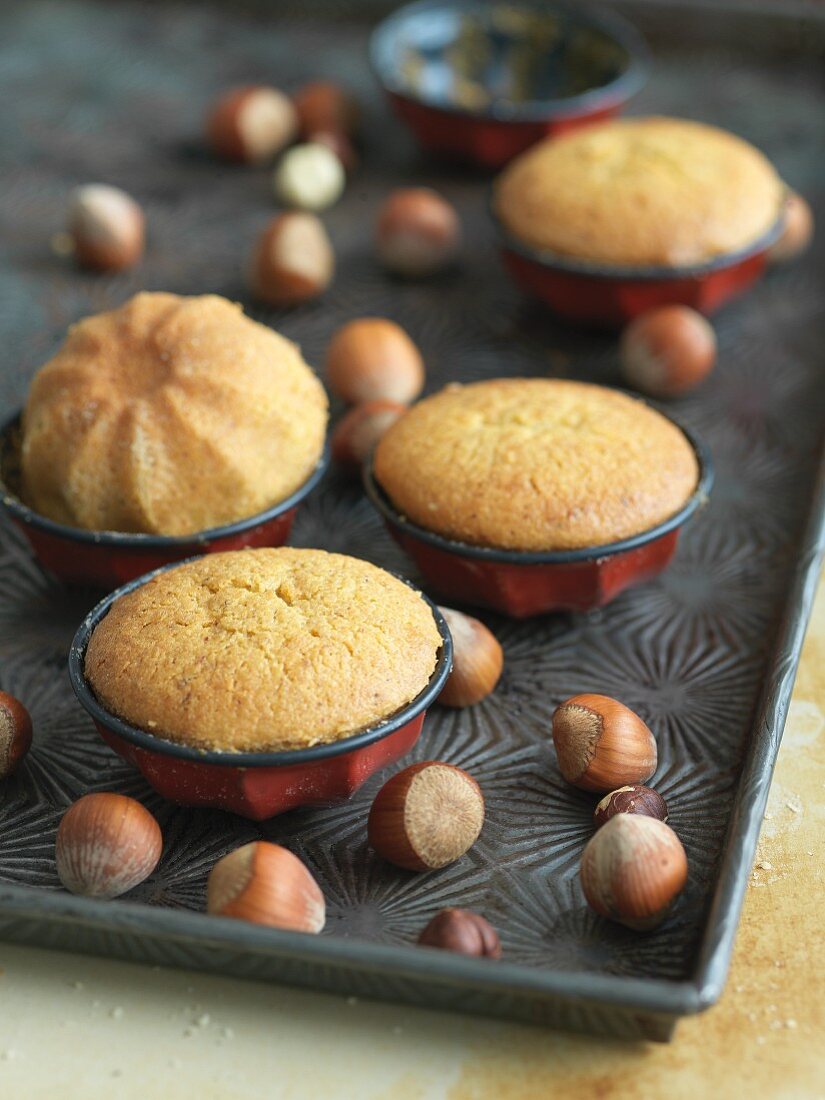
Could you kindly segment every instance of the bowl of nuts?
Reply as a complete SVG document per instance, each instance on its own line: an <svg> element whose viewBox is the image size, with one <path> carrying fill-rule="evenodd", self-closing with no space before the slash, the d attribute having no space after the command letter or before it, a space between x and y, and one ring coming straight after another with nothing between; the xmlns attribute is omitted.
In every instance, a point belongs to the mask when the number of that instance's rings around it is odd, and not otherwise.
<svg viewBox="0 0 825 1100"><path fill-rule="evenodd" d="M476 0L417 0L386 18L373 33L370 50L372 66L394 109L426 149L471 161L488 168L501 166L543 137L564 133L618 113L647 80L648 56L645 44L632 27L613 13L560 2L544 3L539 0L493 3Z"/></svg>

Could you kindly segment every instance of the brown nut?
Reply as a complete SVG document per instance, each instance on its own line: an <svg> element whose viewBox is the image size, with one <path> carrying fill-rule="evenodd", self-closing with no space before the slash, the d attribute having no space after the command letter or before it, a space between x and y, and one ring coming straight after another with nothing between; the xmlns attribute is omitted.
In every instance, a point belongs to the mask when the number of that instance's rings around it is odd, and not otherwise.
<svg viewBox="0 0 825 1100"><path fill-rule="evenodd" d="M28 752L32 742L32 721L28 711L19 700L4 691L0 691L0 779L4 779L12 774Z"/></svg>
<svg viewBox="0 0 825 1100"><path fill-rule="evenodd" d="M404 330L392 321L383 318L365 317L349 322L335 332L327 350L326 371L329 388L346 402L356 404L382 399L406 405L418 396L423 388L425 380L424 364L419 350Z"/></svg>
<svg viewBox="0 0 825 1100"><path fill-rule="evenodd" d="M222 158L236 162L259 163L274 159L277 153L294 139L298 131L298 117L291 99L275 88L259 85L253 85L232 89L220 97L209 114L206 126L208 139L214 152Z"/></svg>
<svg viewBox="0 0 825 1100"><path fill-rule="evenodd" d="M333 431L330 439L331 451L334 461L353 470L359 469L388 428L406 411L406 405L382 399L368 402L352 407L340 420Z"/></svg>
<svg viewBox="0 0 825 1100"><path fill-rule="evenodd" d="M676 898L684 887L687 876L687 859L683 846L671 828L663 822L648 816L620 813L595 833L584 850L581 866L581 884L588 904L599 914L633 929L646 930L656 927L665 917Z"/></svg>
<svg viewBox="0 0 825 1100"><path fill-rule="evenodd" d="M678 396L691 390L704 380L713 368L717 352L715 332L709 322L697 312L686 306L670 305L652 310L638 317L625 329L621 339L620 356L623 377L630 385L644 393L658 397Z"/></svg>
<svg viewBox="0 0 825 1100"><path fill-rule="evenodd" d="M306 138L318 132L333 132L352 137L357 129L359 112L357 102L351 94L339 85L329 81L316 81L304 85L294 94L293 99L302 136Z"/></svg>
<svg viewBox="0 0 825 1100"><path fill-rule="evenodd" d="M409 278L428 277L453 264L459 251L461 240L461 225L454 207L433 190L426 188L409 188L394 191L383 204L377 218L375 239L378 258L387 271Z"/></svg>
<svg viewBox="0 0 825 1100"><path fill-rule="evenodd" d="M162 837L160 827L152 814L133 798L109 792L85 795L73 804L62 818L57 832L55 853L58 876L65 888L73 893L93 897L112 898L123 894L145 880L157 866L162 852Z"/></svg>
<svg viewBox="0 0 825 1100"><path fill-rule="evenodd" d="M652 788L637 784L623 786L607 794L598 804L594 812L594 823L598 829L618 813L639 814L667 822L668 816L667 804L662 796Z"/></svg>
<svg viewBox="0 0 825 1100"><path fill-rule="evenodd" d="M323 225L315 215L302 212L289 212L277 216L269 223L259 238L252 259L250 274L251 291L259 300L277 306L290 306L310 300L318 296L327 288L334 274L335 260L332 245Z"/></svg>
<svg viewBox="0 0 825 1100"><path fill-rule="evenodd" d="M352 142L346 134L340 131L330 130L319 130L308 134L306 139L310 143L325 145L336 155L347 175L351 175L358 166L358 157Z"/></svg>
<svg viewBox="0 0 825 1100"><path fill-rule="evenodd" d="M477 839L484 821L484 800L478 784L465 772L451 765L436 761L429 761L407 767L388 781L377 794L370 811L368 822L368 839L371 846L384 858L397 866L416 871L438 869L451 863L467 852Z"/></svg>
<svg viewBox="0 0 825 1100"><path fill-rule="evenodd" d="M809 204L802 196L795 192L789 192L786 199L784 211L784 227L781 235L768 252L767 259L770 264L781 264L795 259L809 247L814 233L814 222L813 213Z"/></svg>
<svg viewBox="0 0 825 1100"><path fill-rule="evenodd" d="M477 619L450 608L440 607L451 633L453 644L453 667L438 700L441 704L452 707L464 707L473 705L486 697L495 689L503 670L503 651L498 641L489 629Z"/></svg>
<svg viewBox="0 0 825 1100"><path fill-rule="evenodd" d="M68 213L68 230L72 240L74 253L79 263L90 268L106 271L122 270L135 265L144 253L145 221L142 209L134 199L121 189L102 184L88 184L75 189L70 197Z"/></svg>
<svg viewBox="0 0 825 1100"><path fill-rule="evenodd" d="M479 915L471 911L457 908L447 908L442 910L433 917L422 931L418 939L419 945L449 950L464 955L497 959L501 957L501 946L498 934L491 924Z"/></svg>
<svg viewBox="0 0 825 1100"><path fill-rule="evenodd" d="M595 694L580 694L567 700L556 709L552 721L552 732L560 770L564 778L573 785L582 789L601 793L611 791L622 785L643 783L654 774L657 764L657 746L651 731L638 715L618 701L606 696Z"/></svg>
<svg viewBox="0 0 825 1100"><path fill-rule="evenodd" d="M325 925L325 900L318 884L301 860L285 848L265 841L247 843L220 859L211 870L207 883L207 910L210 914L246 920L257 924L310 933L319 933Z"/></svg>

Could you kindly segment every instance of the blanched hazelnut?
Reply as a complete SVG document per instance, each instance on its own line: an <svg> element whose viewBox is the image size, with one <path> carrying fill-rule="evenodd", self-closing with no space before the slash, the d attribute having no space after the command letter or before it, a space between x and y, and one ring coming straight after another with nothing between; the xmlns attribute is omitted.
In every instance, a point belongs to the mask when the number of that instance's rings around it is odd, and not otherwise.
<svg viewBox="0 0 825 1100"><path fill-rule="evenodd" d="M233 89L222 96L213 107L207 121L207 134L215 154L225 159L239 162L258 163L270 160L296 137L298 126L297 114L292 102L287 96L275 88L257 85Z"/></svg>
<svg viewBox="0 0 825 1100"><path fill-rule="evenodd" d="M443 270L455 261L461 242L461 225L454 207L433 190L426 188L398 189L390 195L380 209L376 224L376 247L379 260L386 269L396 274L411 278L427 277Z"/></svg>
<svg viewBox="0 0 825 1100"><path fill-rule="evenodd" d="M353 470L359 469L388 428L406 411L406 406L396 402L381 399L354 406L348 411L338 423L332 433L330 441L332 457L338 463Z"/></svg>
<svg viewBox="0 0 825 1100"><path fill-rule="evenodd" d="M118 188L102 184L88 184L75 189L70 198L68 214L68 230L72 239L75 256L82 265L102 271L118 271L134 266L144 253L145 221L142 209L130 195Z"/></svg>
<svg viewBox="0 0 825 1100"><path fill-rule="evenodd" d="M607 792L627 784L643 783L654 774L657 764L657 746L651 731L638 715L615 699L597 694L580 694L567 700L556 709L552 721L552 732L560 770L564 778L575 787L595 792Z"/></svg>
<svg viewBox="0 0 825 1100"><path fill-rule="evenodd" d="M813 213L809 204L801 195L795 192L788 192L784 209L784 226L781 236L768 251L768 261L773 264L781 264L797 258L809 247L814 233L814 222Z"/></svg>
<svg viewBox="0 0 825 1100"><path fill-rule="evenodd" d="M687 306L672 305L655 309L636 318L625 330L621 338L620 353L623 376L630 385L644 393L658 397L678 396L691 390L704 380L713 368L716 358L716 336L708 320Z"/></svg>
<svg viewBox="0 0 825 1100"><path fill-rule="evenodd" d="M346 402L356 404L382 399L406 405L418 396L423 388L425 380L424 364L420 352L405 331L392 321L382 318L365 317L357 319L344 325L334 334L327 350L326 371L329 388Z"/></svg>
<svg viewBox="0 0 825 1100"><path fill-rule="evenodd" d="M342 195L346 182L344 169L337 155L326 145L318 143L307 143L293 147L283 156L275 172L274 185L276 196L286 205L305 210L320 211L333 205Z"/></svg>
<svg viewBox="0 0 825 1100"><path fill-rule="evenodd" d="M322 293L333 279L335 262L333 248L323 225L315 215L301 212L288 212L275 217L268 225L258 239L251 262L250 281L253 294L260 300L276 306L294 305L313 299Z"/></svg>
<svg viewBox="0 0 825 1100"><path fill-rule="evenodd" d="M353 96L338 84L330 81L315 81L302 86L292 97L298 117L301 133L306 138L317 132L333 132L352 137L358 127L358 106Z"/></svg>
<svg viewBox="0 0 825 1100"><path fill-rule="evenodd" d="M418 939L419 945L442 949L469 956L497 959L501 957L501 944L498 934L491 924L479 915L469 910L454 908L445 908L435 915L422 931Z"/></svg>

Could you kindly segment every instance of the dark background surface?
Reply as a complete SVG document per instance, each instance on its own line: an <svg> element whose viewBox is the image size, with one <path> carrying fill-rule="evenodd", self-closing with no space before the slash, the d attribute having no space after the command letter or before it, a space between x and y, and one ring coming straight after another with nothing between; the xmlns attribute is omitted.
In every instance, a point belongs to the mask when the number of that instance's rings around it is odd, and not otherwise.
<svg viewBox="0 0 825 1100"><path fill-rule="evenodd" d="M711 503L687 530L674 566L658 581L624 595L605 611L519 623L486 617L506 648L505 674L494 696L467 712L432 709L413 759L440 758L470 770L484 790L489 814L479 844L454 866L422 878L386 866L366 848L366 811L384 776L377 776L346 806L293 812L260 826L221 813L180 809L164 803L99 740L71 694L64 666L69 640L97 593L65 590L40 572L14 533L0 525L0 687L22 697L35 716L36 744L22 768L0 791L0 882L59 891L52 857L55 828L67 805L85 791L115 789L137 796L156 813L164 829L165 855L151 879L110 909L114 922L131 912L130 900L168 908L203 909L205 877L217 857L258 835L285 843L306 861L324 888L330 914L325 935L392 944L410 944L429 917L445 904L477 908L500 929L506 960L536 969L681 980L693 975L743 754L754 731L753 718L811 499L824 423L825 243L822 236L800 264L771 274L751 295L717 316L720 362L714 377L694 395L669 407L711 445L718 477ZM117 305L139 289L223 293L300 343L308 361L320 369L328 337L343 321L369 312L397 319L423 348L431 390L452 379L555 374L618 383L615 340L562 328L516 294L498 263L485 211L486 179L424 159L385 109L365 63L368 24L357 5L322 5L288 19L289 4L258 12L179 4L36 2L3 5L0 39L0 410L5 416L23 401L31 374L51 355L74 318ZM270 82L288 89L319 75L344 80L365 106L365 161L340 204L324 215L340 260L335 284L321 301L287 313L255 307L247 298L243 269L257 233L274 212L269 171L217 165L201 146L201 119L213 94L233 83ZM654 48L654 75L631 111L687 115L724 125L763 147L789 183L806 194L825 225L825 26L818 37L796 21L641 3L628 7ZM655 779L690 857L690 882L674 917L654 935L640 936L598 920L583 904L576 873L594 799L566 787L557 774L549 732L551 712L562 697L595 690L622 698L651 724L660 745L660 767ZM394 283L378 269L369 247L374 211L390 187L412 182L435 185L460 207L468 241L461 270L429 284ZM150 240L143 264L114 278L82 273L49 249L72 185L93 180L129 190L146 208ZM299 513L292 543L352 553L400 571L411 572L357 488L330 477Z"/></svg>

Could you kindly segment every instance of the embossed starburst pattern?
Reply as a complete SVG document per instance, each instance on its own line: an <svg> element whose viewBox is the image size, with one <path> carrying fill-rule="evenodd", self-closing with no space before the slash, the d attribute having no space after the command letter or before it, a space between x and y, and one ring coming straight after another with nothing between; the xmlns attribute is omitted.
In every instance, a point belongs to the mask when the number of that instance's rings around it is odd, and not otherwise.
<svg viewBox="0 0 825 1100"><path fill-rule="evenodd" d="M164 857L148 881L112 906L113 925L135 900L168 909L203 910L207 872L224 852L258 837L284 844L308 862L328 900L327 936L394 945L412 943L431 915L446 904L479 909L500 929L506 960L537 970L685 979L695 968L742 761L809 506L823 423L823 239L796 269L771 274L749 299L726 310L719 319L720 360L715 374L695 394L669 407L708 440L719 475L712 499L685 531L672 569L601 611L519 622L483 615L505 647L505 670L495 694L468 711L433 708L410 760L443 759L468 770L481 783L488 815L477 845L451 868L420 876L389 866L367 847L366 818L371 800L390 772L375 776L346 804L302 809L258 825L218 812L171 807L104 745L73 698L64 668L70 638L98 593L64 588L38 568L19 533L0 523L0 687L21 696L34 716L35 746L15 776L0 785L0 881L54 892L53 836L64 808L86 791L113 789L136 796L157 814L164 831ZM278 35L242 13L200 11L194 38L186 5L157 5L148 21L142 4L103 5L75 0L69 19L38 2L15 2L15 35L0 42L0 83L12 81L26 124L0 119L6 165L0 197L0 233L15 262L0 269L0 403L5 414L21 404L30 378L77 316L115 306L143 287L227 294L298 343L320 371L330 333L350 318L370 313L396 319L422 347L431 392L447 382L507 375L558 375L619 384L615 339L564 327L516 293L497 260L483 180L417 160L406 132L391 123L361 62L366 30L359 22L284 24ZM260 79L295 87L304 77L307 56L316 72L341 77L361 95L368 120L364 165L339 205L324 215L337 251L337 279L324 299L285 313L247 301L241 264L271 212L267 172L215 165L200 146L201 115L217 87ZM655 779L690 857L690 883L674 914L655 935L639 936L598 919L585 905L576 876L596 798L566 786L556 768L550 721L558 702L579 690L612 694L638 711L656 733L661 758ZM809 152L825 145L825 113L812 110L807 91L822 62L791 51L771 62L742 53L733 29L721 46L710 24L696 49L660 39L653 18L653 47L663 59L638 107L711 119L758 140L788 179L822 199L822 163ZM388 190L414 179L437 186L460 207L466 235L462 268L423 284L389 279L372 258L370 239L374 213ZM48 253L48 237L59 228L67 190L83 178L126 185L146 205L151 244L140 269L101 278ZM352 554L417 578L356 484L333 471L299 510L291 542ZM363 970L360 987L418 1000L415 983ZM261 962L238 946L232 972L257 974ZM602 1016L571 1008L563 1019L574 1026L602 1026ZM309 961L283 961L281 973L306 984ZM90 71L96 78L76 112L66 113ZM200 966L197 952L177 945L167 955ZM553 1003L535 1003L535 1017L557 1020ZM316 961L313 981L338 982ZM43 49L49 51L49 81L42 80ZM159 935L143 954L161 953Z"/></svg>

